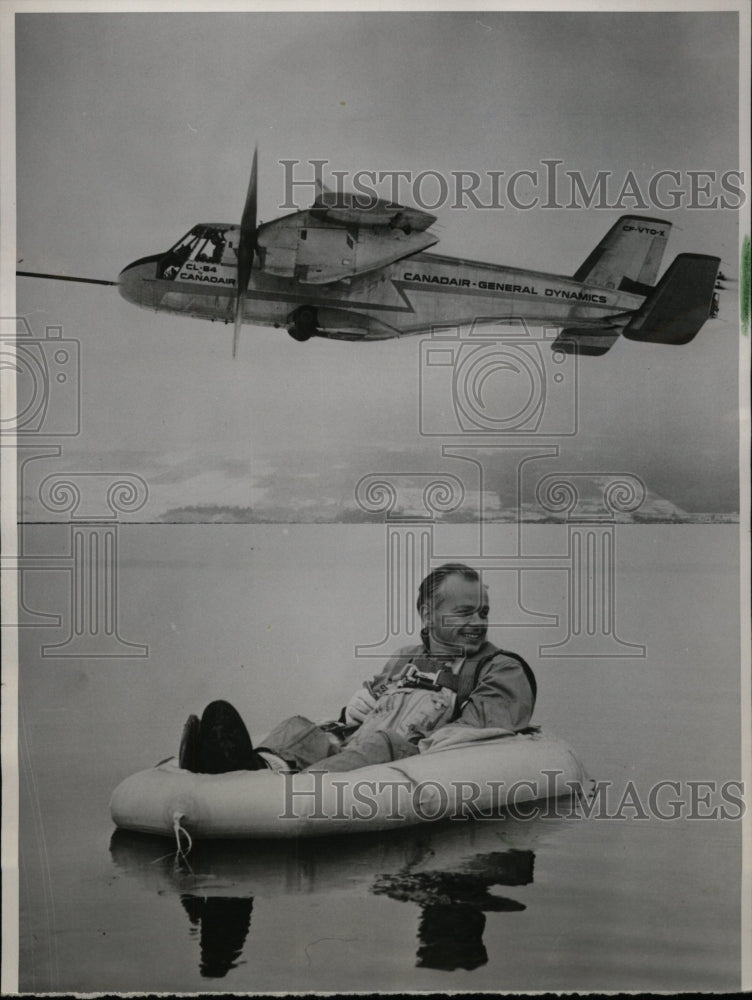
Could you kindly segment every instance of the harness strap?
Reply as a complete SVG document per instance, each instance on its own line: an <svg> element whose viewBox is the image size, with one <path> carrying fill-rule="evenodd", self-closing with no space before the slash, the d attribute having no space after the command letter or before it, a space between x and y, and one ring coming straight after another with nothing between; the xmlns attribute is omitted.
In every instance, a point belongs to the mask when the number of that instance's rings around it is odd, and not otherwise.
<svg viewBox="0 0 752 1000"><path fill-rule="evenodd" d="M452 721L457 719L477 684L479 675L484 666L492 660L499 654L512 658L521 665L532 691L534 706L537 695L537 683L532 670L527 662L520 656L513 652L501 649L496 649L492 652L477 659L469 658L463 664L459 674L453 677L457 685L454 689L457 693Z"/></svg>
<svg viewBox="0 0 752 1000"><path fill-rule="evenodd" d="M444 666L435 671L437 658L426 655L404 656L396 669L398 673L410 664L414 664L419 672L435 675L435 686L449 689L457 694L452 721L457 719L478 683L478 678L483 667L500 654L516 660L521 666L532 691L534 705L537 695L537 682L531 667L518 653L494 647L490 652L481 657L468 657L463 663L459 673L455 674L449 667Z"/></svg>

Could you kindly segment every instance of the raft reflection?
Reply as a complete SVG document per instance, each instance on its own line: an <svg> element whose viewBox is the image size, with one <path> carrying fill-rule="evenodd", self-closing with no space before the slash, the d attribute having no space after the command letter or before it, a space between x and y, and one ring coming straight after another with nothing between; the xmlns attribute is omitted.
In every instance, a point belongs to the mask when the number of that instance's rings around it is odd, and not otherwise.
<svg viewBox="0 0 752 1000"><path fill-rule="evenodd" d="M519 823L509 819L435 824L391 832L288 841L197 841L186 862L176 855L166 839L116 830L109 845L114 865L150 892L175 894L189 919L193 935L200 940L200 972L203 978L221 978L238 966L249 935L254 899L342 890L368 891L422 907L416 965L445 970L477 968L488 960L482 938L488 912L524 911L524 903L489 892L491 886L524 886L533 881L534 854L530 847L540 838L541 823Z"/></svg>

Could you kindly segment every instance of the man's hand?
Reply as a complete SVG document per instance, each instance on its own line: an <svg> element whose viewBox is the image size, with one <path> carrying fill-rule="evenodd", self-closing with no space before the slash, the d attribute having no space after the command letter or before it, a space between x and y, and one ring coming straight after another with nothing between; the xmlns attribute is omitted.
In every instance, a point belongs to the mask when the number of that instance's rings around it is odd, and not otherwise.
<svg viewBox="0 0 752 1000"><path fill-rule="evenodd" d="M365 717L370 713L376 704L377 700L371 692L365 686L356 691L348 703L345 710L345 720L350 724L362 722Z"/></svg>

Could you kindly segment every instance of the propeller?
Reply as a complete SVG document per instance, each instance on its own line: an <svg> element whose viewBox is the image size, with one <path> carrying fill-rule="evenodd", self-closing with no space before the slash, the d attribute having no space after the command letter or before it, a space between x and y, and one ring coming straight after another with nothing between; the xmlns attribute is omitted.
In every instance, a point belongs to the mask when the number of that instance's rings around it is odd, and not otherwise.
<svg viewBox="0 0 752 1000"><path fill-rule="evenodd" d="M258 227L256 222L257 212L257 147L254 152L248 189L240 226L240 236L237 254L238 258L237 287L235 306L235 319L232 352L232 357L236 358L242 319L243 303L247 290L257 244Z"/></svg>

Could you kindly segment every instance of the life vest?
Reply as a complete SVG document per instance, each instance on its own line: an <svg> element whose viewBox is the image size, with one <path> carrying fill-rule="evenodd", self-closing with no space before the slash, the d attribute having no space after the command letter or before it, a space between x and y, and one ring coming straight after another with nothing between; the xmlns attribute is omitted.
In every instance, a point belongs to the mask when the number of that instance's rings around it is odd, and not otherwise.
<svg viewBox="0 0 752 1000"><path fill-rule="evenodd" d="M481 651L465 659L458 673L454 674L449 667L441 667L435 671L437 658L424 651L412 656L402 656L391 672L391 679L398 680L402 684L413 684L417 687L432 688L446 688L456 693L455 704L451 722L457 719L476 686L480 673L484 666L500 654L516 660L521 666L531 688L534 706L537 694L537 683L531 667L522 657L513 652L493 647L481 655ZM399 674L407 668L403 677Z"/></svg>

